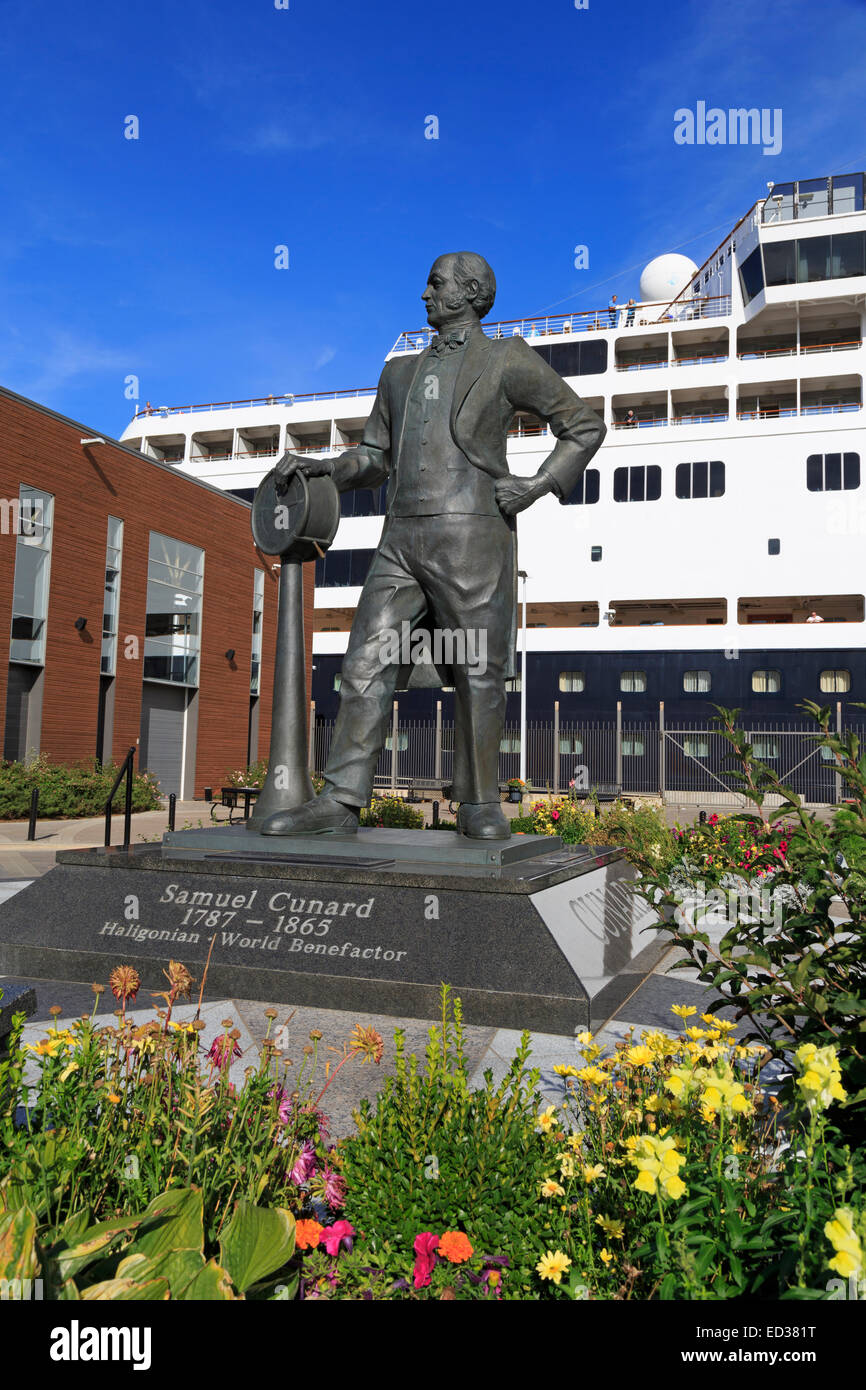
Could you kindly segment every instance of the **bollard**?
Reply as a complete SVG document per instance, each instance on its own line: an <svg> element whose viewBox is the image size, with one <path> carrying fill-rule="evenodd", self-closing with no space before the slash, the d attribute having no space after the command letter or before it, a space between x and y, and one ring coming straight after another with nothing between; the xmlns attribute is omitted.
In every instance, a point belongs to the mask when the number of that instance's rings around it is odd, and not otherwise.
<svg viewBox="0 0 866 1390"><path fill-rule="evenodd" d="M168 831L175 831L176 802L177 800L176 794L172 793L169 795L168 816Z"/></svg>
<svg viewBox="0 0 866 1390"><path fill-rule="evenodd" d="M39 791L38 787L33 789L31 796L31 800L28 833L27 837L28 841L34 841L36 837L36 826L38 813Z"/></svg>
<svg viewBox="0 0 866 1390"><path fill-rule="evenodd" d="M432 828L437 829L439 825L439 800L434 800L432 804Z"/></svg>
<svg viewBox="0 0 866 1390"><path fill-rule="evenodd" d="M210 787L204 787L204 799L206 803L210 803L213 799L212 788Z"/></svg>

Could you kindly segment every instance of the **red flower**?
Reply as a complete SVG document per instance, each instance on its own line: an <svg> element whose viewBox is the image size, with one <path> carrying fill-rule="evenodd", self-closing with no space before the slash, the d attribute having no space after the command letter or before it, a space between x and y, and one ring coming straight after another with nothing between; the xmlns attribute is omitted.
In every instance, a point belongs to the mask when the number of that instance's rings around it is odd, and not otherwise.
<svg viewBox="0 0 866 1390"><path fill-rule="evenodd" d="M416 1256L414 1271L414 1287L418 1289L430 1285L430 1276L436 1261L436 1248L439 1242L439 1237L429 1232L424 1232L416 1236L413 1246Z"/></svg>
<svg viewBox="0 0 866 1390"><path fill-rule="evenodd" d="M336 1256L344 1239L349 1239L356 1234L350 1222L341 1220L321 1230L320 1240L325 1247L329 1255Z"/></svg>

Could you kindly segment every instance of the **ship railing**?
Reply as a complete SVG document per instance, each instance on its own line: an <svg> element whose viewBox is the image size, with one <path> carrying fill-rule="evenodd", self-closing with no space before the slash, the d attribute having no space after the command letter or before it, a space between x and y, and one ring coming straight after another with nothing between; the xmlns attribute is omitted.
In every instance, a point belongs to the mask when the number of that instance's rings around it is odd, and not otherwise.
<svg viewBox="0 0 866 1390"><path fill-rule="evenodd" d="M263 406L292 406L296 403L335 400L349 400L375 395L378 388L374 387L348 388L307 393L287 393L279 395L186 405L151 407L136 407L135 418L158 418L172 415Z"/></svg>
<svg viewBox="0 0 866 1390"><path fill-rule="evenodd" d="M728 353L720 353L718 354L703 354L698 356L688 357L677 357L673 359L672 364L678 367L689 365L700 365L706 363L711 363L724 362L728 360Z"/></svg>
<svg viewBox="0 0 866 1390"><path fill-rule="evenodd" d="M614 420L613 425L614 429L639 428L649 428L660 427L668 425L669 421L666 416L660 417L638 417L631 420Z"/></svg>
<svg viewBox="0 0 866 1390"><path fill-rule="evenodd" d="M737 411L737 420L746 420L792 418L798 415L797 409L789 407L771 407L753 410Z"/></svg>
<svg viewBox="0 0 866 1390"><path fill-rule="evenodd" d="M531 341L544 337L592 331L607 331L671 321L676 322L725 316L731 313L731 295L696 297L687 301L658 301L580 311L576 310L565 314L531 316L519 319L496 321L482 325L485 333L492 340L518 336ZM419 352L427 347L437 332L432 327L402 332L389 353Z"/></svg>
<svg viewBox="0 0 866 1390"><path fill-rule="evenodd" d="M728 412L712 412L708 413L700 413L677 415L672 418L671 424L675 425L694 424L702 424L724 422L728 420L729 416Z"/></svg>
<svg viewBox="0 0 866 1390"><path fill-rule="evenodd" d="M662 367L667 367L670 363L670 359L664 358L642 360L637 362L615 364L615 370L621 372L629 372Z"/></svg>
<svg viewBox="0 0 866 1390"><path fill-rule="evenodd" d="M841 402L811 405L802 407L800 413L803 416L822 414L846 413L860 411L862 407L860 401L851 401L849 402Z"/></svg>
<svg viewBox="0 0 866 1390"><path fill-rule="evenodd" d="M797 349L796 344L784 347L769 347L765 349L750 349L737 353L738 360L754 360L797 355ZM801 345L799 349L799 355L808 355L821 352L830 352L859 349L862 345L862 338L840 342Z"/></svg>
<svg viewBox="0 0 866 1390"><path fill-rule="evenodd" d="M852 401L802 406L799 411L794 407L766 407L759 410L737 411L737 420L773 419L803 417L818 415L856 412L862 410L861 401Z"/></svg>

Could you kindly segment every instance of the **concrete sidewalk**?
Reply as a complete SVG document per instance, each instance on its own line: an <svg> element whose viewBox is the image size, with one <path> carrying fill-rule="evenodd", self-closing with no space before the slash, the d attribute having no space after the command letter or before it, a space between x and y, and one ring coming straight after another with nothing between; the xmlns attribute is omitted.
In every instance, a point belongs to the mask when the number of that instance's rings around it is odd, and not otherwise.
<svg viewBox="0 0 866 1390"><path fill-rule="evenodd" d="M0 822L0 880L38 877L54 866L55 851L99 847L104 844L105 826L104 816L77 819L37 821L35 841L28 841L28 821ZM132 818L132 839L134 843L147 841L158 842L168 827L168 813L166 809L134 814ZM176 828L197 828L211 825L210 804L203 801L178 801L176 809ZM112 844L121 844L123 839L123 811L112 816ZM222 810L217 813L224 817L229 813Z"/></svg>

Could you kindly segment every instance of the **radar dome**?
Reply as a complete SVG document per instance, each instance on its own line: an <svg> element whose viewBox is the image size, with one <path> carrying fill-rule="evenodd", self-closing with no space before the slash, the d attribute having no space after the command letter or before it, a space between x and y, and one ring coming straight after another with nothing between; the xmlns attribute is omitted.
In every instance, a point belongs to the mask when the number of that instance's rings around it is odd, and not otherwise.
<svg viewBox="0 0 866 1390"><path fill-rule="evenodd" d="M670 301L684 289L699 269L689 257L675 253L669 253L655 258L643 270L640 280L640 298L642 302Z"/></svg>

